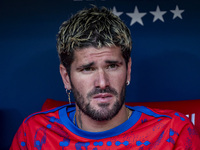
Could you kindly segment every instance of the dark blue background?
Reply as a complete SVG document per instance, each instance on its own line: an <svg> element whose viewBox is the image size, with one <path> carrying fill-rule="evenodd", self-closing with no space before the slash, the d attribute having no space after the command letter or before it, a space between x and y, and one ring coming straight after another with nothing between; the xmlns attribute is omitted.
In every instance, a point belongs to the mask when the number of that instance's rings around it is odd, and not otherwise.
<svg viewBox="0 0 200 150"><path fill-rule="evenodd" d="M127 101L166 101L200 99L200 35L200 14L199 10L200 2L196 0L124 0L118 1L114 0L78 1L69 0L64 1L48 0L11 1L2 0L0 3L0 63L1 67L0 80L0 116L1 122L0 143L0 149L8 149L11 143L12 139L23 119L30 114L41 110L41 106L47 98L51 98L65 101L67 96L59 73L59 61L56 50L56 34L61 23L69 18L72 14L85 7L90 7L90 3L99 6L105 6L112 9L115 5L117 11L124 12L120 17L131 29L133 40L133 47L132 60L133 60L131 85L127 87ZM148 13L142 19L144 25L137 23L130 26L131 18L126 13L133 13L136 5L140 12ZM155 11L158 5L161 11L168 11L163 17L164 22L158 20L153 23L153 16L149 11ZM185 10L182 14L182 19L178 18L172 19L174 14L169 11L175 9L177 4L181 10Z"/></svg>

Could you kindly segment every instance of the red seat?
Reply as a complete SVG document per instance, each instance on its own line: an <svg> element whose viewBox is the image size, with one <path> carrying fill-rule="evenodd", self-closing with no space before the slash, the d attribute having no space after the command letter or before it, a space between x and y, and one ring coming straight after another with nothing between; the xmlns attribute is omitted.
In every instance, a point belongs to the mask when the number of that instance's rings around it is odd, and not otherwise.
<svg viewBox="0 0 200 150"><path fill-rule="evenodd" d="M184 114L190 118L192 122L196 127L196 128L200 134L200 99L196 99L198 100L191 100L177 101L153 102L127 102L126 105L133 106L144 106L152 108L166 109L175 110ZM59 101L51 99L47 99L43 105L42 107L42 111L67 104L69 103L65 101Z"/></svg>

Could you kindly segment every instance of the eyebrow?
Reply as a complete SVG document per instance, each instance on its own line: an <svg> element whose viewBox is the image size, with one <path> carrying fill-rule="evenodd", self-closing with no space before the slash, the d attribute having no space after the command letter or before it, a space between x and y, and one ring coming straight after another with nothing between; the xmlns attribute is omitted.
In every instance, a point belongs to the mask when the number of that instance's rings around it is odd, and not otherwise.
<svg viewBox="0 0 200 150"><path fill-rule="evenodd" d="M90 62L92 63L85 64L78 67L77 69L88 68L94 65L94 62Z"/></svg>
<svg viewBox="0 0 200 150"><path fill-rule="evenodd" d="M94 62L90 62L90 63L82 65L78 67L77 66L77 70L83 69L84 68L88 68L94 65L95 63ZM108 64L122 64L122 62L121 61L109 60L104 61Z"/></svg>
<svg viewBox="0 0 200 150"><path fill-rule="evenodd" d="M121 61L109 60L104 61L109 64L122 64L122 62Z"/></svg>

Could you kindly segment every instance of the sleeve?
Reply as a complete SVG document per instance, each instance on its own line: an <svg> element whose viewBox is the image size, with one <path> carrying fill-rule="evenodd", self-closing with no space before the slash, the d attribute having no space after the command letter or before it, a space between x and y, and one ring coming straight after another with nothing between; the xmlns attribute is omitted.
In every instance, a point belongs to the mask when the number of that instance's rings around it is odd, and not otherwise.
<svg viewBox="0 0 200 150"><path fill-rule="evenodd" d="M27 142L25 129L25 125L23 122L22 124L19 128L14 137L11 145L10 150L27 150L27 145L26 141Z"/></svg>
<svg viewBox="0 0 200 150"><path fill-rule="evenodd" d="M182 129L180 133L179 134L178 138L175 145L175 150L200 150L200 136L196 129L195 130L195 126L188 120L188 121Z"/></svg>

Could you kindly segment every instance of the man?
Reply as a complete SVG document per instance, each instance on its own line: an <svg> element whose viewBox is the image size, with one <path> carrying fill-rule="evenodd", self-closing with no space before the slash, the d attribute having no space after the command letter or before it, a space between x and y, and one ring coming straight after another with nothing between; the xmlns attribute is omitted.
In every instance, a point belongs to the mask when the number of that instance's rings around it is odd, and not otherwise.
<svg viewBox="0 0 200 150"><path fill-rule="evenodd" d="M130 31L120 19L105 8L100 9L94 7L79 12L61 25L58 35L57 42L57 48L61 63L60 66L60 72L65 87L68 94L73 91L75 100L75 104L71 104L59 107L48 111L36 113L25 119L14 138L12 145L10 149L57 149L75 149L79 150L84 149L94 150L113 149L135 149L144 150L148 149L157 150L186 149L191 149L195 150L199 149L200 138L190 121L182 114L177 112L166 110L151 109L144 107L130 107L125 105L125 97L126 85L130 84L131 76L131 44L132 46Z"/></svg>

